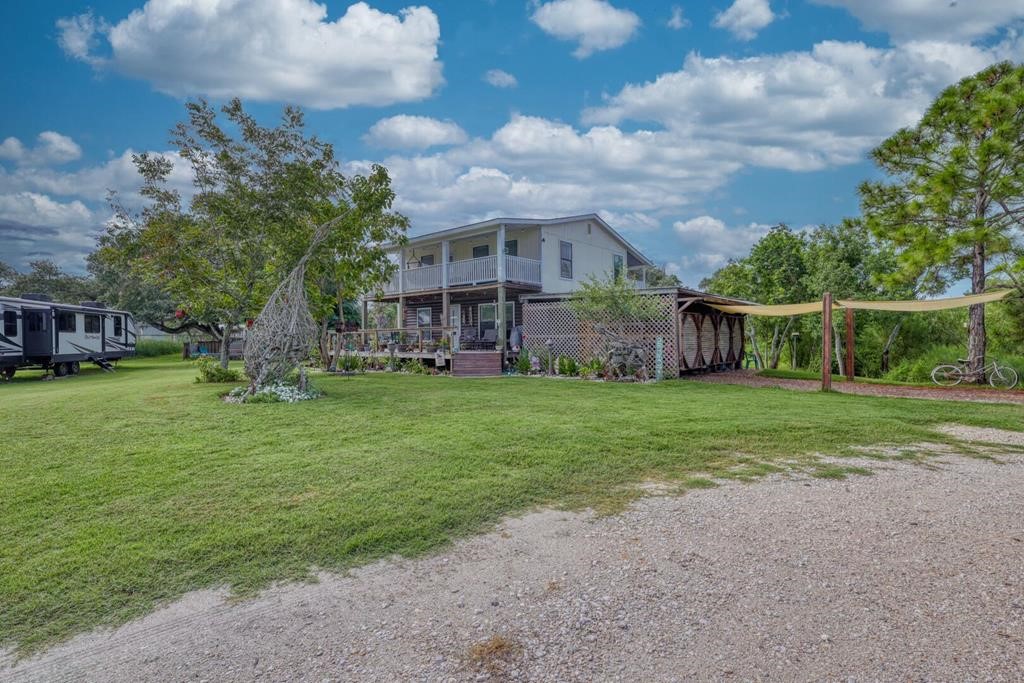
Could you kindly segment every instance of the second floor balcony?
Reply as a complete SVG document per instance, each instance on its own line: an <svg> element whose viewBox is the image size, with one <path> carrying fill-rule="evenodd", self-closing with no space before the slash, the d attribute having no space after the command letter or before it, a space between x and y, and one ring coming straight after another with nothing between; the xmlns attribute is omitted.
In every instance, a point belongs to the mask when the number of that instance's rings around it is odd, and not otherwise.
<svg viewBox="0 0 1024 683"><path fill-rule="evenodd" d="M384 289L385 294L396 294L499 282L509 282L537 286L541 286L541 260L507 254L500 256L494 255L451 261L446 264L426 265L411 268L407 267L396 272Z"/></svg>

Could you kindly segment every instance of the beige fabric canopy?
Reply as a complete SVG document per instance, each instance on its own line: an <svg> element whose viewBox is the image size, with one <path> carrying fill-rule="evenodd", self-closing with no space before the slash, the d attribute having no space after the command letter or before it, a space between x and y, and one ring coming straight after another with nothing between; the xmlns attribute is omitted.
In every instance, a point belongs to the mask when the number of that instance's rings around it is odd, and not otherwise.
<svg viewBox="0 0 1024 683"><path fill-rule="evenodd" d="M840 308L892 311L913 312L935 311L998 301L1010 294L1012 290L1004 289L982 294L929 300L881 301L838 300L833 305L833 309ZM729 305L709 304L714 308L728 313L745 314L757 316L790 316L821 312L823 305L821 301L795 304L777 305Z"/></svg>

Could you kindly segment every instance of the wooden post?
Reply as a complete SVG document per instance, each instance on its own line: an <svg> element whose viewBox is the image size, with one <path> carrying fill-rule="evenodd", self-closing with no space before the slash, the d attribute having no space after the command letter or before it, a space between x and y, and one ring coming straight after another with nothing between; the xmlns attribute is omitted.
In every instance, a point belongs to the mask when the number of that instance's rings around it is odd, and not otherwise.
<svg viewBox="0 0 1024 683"><path fill-rule="evenodd" d="M499 285L497 289L497 297L495 322L497 330L496 341L496 350L501 351L503 360L506 342L505 317L505 302L506 294L504 285Z"/></svg>
<svg viewBox="0 0 1024 683"><path fill-rule="evenodd" d="M823 336L822 343L822 391L831 391L832 325L832 296L830 292L825 292L823 298L822 320L823 324L822 332Z"/></svg>
<svg viewBox="0 0 1024 683"><path fill-rule="evenodd" d="M362 299L361 314L361 328L364 332L367 328L368 324L368 301L365 297Z"/></svg>
<svg viewBox="0 0 1024 683"><path fill-rule="evenodd" d="M855 338L854 331L854 310L851 308L845 308L846 339L846 357L845 361L846 369L846 379L851 382L855 382L854 351Z"/></svg>

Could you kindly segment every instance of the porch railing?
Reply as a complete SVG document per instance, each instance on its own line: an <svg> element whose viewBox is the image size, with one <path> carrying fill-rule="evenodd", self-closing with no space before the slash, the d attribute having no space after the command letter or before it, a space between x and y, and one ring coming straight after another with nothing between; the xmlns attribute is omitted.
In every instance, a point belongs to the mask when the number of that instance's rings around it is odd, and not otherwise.
<svg viewBox="0 0 1024 683"><path fill-rule="evenodd" d="M493 282L498 280L497 255L487 256L450 262L445 265L438 265L407 269L395 273L383 289L385 293L390 294L437 289L442 288L444 282L442 269L447 267L448 271L447 285L452 286ZM509 281L541 285L541 261L518 256L504 255L505 279Z"/></svg>
<svg viewBox="0 0 1024 683"><path fill-rule="evenodd" d="M365 352L388 353L390 344L394 344L397 351L426 353L435 351L440 348L447 350L452 349L452 338L455 328L447 326L429 326L431 327L374 328L340 333L343 353L359 351Z"/></svg>
<svg viewBox="0 0 1024 683"><path fill-rule="evenodd" d="M403 283L407 291L418 290L439 289L442 285L442 265L434 265L405 270Z"/></svg>
<svg viewBox="0 0 1024 683"><path fill-rule="evenodd" d="M497 259L494 255L450 262L448 266L448 285L472 284L497 280Z"/></svg>

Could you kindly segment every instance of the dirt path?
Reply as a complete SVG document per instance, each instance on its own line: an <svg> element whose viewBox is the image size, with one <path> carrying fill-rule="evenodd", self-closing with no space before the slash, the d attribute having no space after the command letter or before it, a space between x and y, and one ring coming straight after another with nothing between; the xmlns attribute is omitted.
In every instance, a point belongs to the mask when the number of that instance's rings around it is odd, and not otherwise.
<svg viewBox="0 0 1024 683"><path fill-rule="evenodd" d="M909 398L997 403L1024 404L1024 390L997 390L984 388L956 387L950 388L888 385L858 382L852 383L834 379L832 385L834 391L852 394ZM819 391L821 384L818 380L786 379L760 376L753 370L739 370L728 372L713 373L688 377L689 380L709 383L732 384L755 387L774 387L805 391Z"/></svg>
<svg viewBox="0 0 1024 683"><path fill-rule="evenodd" d="M997 462L947 455L923 465L875 461L876 474L841 481L776 477L751 485L729 485L676 497L646 497L622 515L607 517L547 511L503 523L494 533L466 540L441 555L414 561L382 562L345 576L324 575L318 584L281 586L247 602L225 602L223 593L200 592L116 631L86 634L14 667L0 656L0 679L7 681L425 681L525 680L538 681L746 679L1024 680L1024 455L1006 455ZM963 437L990 441L1006 435L974 430Z"/></svg>

